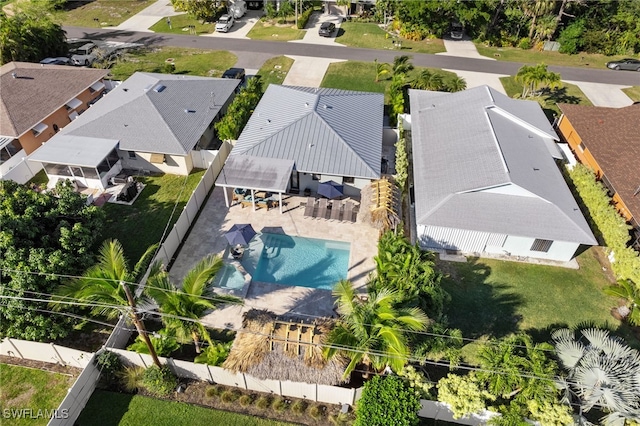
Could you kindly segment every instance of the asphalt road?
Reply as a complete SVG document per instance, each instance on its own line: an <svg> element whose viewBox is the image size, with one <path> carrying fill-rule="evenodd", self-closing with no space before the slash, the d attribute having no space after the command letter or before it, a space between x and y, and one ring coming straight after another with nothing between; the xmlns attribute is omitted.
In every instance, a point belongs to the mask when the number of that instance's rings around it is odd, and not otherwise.
<svg viewBox="0 0 640 426"><path fill-rule="evenodd" d="M64 27L68 38L82 38L141 43L148 45L157 45L231 51L239 57L238 65L247 68L260 68L265 59L285 54L291 55L329 58L362 61L372 61L376 59L382 62L392 62L395 56L402 54L402 50L380 50L298 43L276 42L256 40L214 38L210 37L138 32L92 28ZM516 74L522 63L456 57L406 52L413 57L412 62L417 66L511 75ZM550 70L560 73L563 80L582 81L598 83L635 86L640 84L640 73L628 71L617 72L604 69L592 69L556 66L549 66Z"/></svg>

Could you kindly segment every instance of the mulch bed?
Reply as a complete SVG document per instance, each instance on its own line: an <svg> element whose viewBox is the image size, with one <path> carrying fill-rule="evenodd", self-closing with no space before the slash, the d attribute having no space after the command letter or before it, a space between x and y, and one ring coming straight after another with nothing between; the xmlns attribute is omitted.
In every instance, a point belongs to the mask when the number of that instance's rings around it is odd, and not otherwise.
<svg viewBox="0 0 640 426"><path fill-rule="evenodd" d="M32 360L23 359L15 357L0 355L0 363L37 369L57 373L69 375L76 377L83 371L78 368L64 365Z"/></svg>

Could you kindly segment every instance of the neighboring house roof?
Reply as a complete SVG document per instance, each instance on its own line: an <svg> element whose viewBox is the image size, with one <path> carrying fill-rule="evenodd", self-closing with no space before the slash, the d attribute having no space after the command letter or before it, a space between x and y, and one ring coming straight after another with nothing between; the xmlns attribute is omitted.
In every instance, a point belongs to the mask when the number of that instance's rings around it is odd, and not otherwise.
<svg viewBox="0 0 640 426"><path fill-rule="evenodd" d="M33 63L17 62L11 62L0 66L0 134L16 138L28 131L47 117L73 99L96 82L104 78L109 72L109 70L81 68L59 65L45 65Z"/></svg>
<svg viewBox="0 0 640 426"><path fill-rule="evenodd" d="M88 137L115 139L119 140L121 150L178 155L185 155L193 149L210 124L235 91L240 80L178 75L136 72L92 107L63 129L60 133Z"/></svg>
<svg viewBox="0 0 640 426"><path fill-rule="evenodd" d="M582 142L597 162L607 179L624 202L629 211L638 222L640 219L640 103L622 108L611 108L564 104L559 104L559 108L579 135Z"/></svg>
<svg viewBox="0 0 640 426"><path fill-rule="evenodd" d="M239 138L231 154L295 160L296 171L308 173L378 179L381 171L384 96L382 94L322 88L292 87L271 84L267 89Z"/></svg>
<svg viewBox="0 0 640 426"><path fill-rule="evenodd" d="M85 167L97 167L117 145L118 141L113 139L95 138L89 138L78 136L63 136L52 143L46 143L29 156L29 161L36 161L44 163L61 164Z"/></svg>
<svg viewBox="0 0 640 426"><path fill-rule="evenodd" d="M596 244L596 240L580 211L554 160L557 150L551 148L556 135L537 102L511 99L487 86L483 86L453 94L410 90L416 219L418 224L438 226L587 244Z"/></svg>

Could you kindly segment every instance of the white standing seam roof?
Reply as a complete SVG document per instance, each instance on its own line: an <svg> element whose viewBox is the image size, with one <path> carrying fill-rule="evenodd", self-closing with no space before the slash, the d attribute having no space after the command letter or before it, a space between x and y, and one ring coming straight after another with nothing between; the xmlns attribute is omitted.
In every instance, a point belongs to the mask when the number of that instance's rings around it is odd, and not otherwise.
<svg viewBox="0 0 640 426"><path fill-rule="evenodd" d="M35 161L45 163L59 164L75 166L90 167L95 167L99 165L118 144L118 140L101 138L89 138L77 136L62 135L54 141L51 139L36 150L27 158L31 161Z"/></svg>
<svg viewBox="0 0 640 426"><path fill-rule="evenodd" d="M287 160L241 155L243 156L229 156L226 161L215 183L217 186L261 190L276 192L286 192L294 165L292 160Z"/></svg>
<svg viewBox="0 0 640 426"><path fill-rule="evenodd" d="M381 166L384 98L383 94L321 88L293 87L271 84L267 89L243 131L230 155L246 155L293 160L298 172L377 179L381 176Z"/></svg>
<svg viewBox="0 0 640 426"><path fill-rule="evenodd" d="M185 155L193 149L202 135L240 84L240 80L178 75L146 73L136 72L63 129L60 134L98 138L118 139L122 150L178 155ZM51 143L57 135L46 143Z"/></svg>
<svg viewBox="0 0 640 426"><path fill-rule="evenodd" d="M416 90L410 90L416 219L418 224L506 234L595 245L596 241L555 162L557 149L553 144L558 138L537 102L511 99L487 86L476 88L451 94Z"/></svg>

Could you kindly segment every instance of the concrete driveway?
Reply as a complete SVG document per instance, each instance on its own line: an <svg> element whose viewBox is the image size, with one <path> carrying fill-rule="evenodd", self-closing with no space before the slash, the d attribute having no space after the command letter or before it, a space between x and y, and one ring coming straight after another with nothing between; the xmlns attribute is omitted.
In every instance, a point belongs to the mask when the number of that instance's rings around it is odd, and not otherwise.
<svg viewBox="0 0 640 426"><path fill-rule="evenodd" d="M335 38L340 30L340 25L343 19L339 16L334 14L324 14L314 13L310 18L305 29L306 33L303 39L290 41L292 43L299 43L316 44L332 46L344 46L341 44L335 42ZM332 22L336 25L336 29L330 37L323 37L319 35L318 30L323 22Z"/></svg>
<svg viewBox="0 0 640 426"><path fill-rule="evenodd" d="M577 85L595 106L608 107L612 107L616 108L631 105L633 102L621 89L625 88L629 86L573 81L565 81L568 83Z"/></svg>
<svg viewBox="0 0 640 426"><path fill-rule="evenodd" d="M184 14L184 12L176 12L171 4L170 0L159 0L149 6L116 27L104 27L108 28L126 31L154 32L148 29L162 18Z"/></svg>
<svg viewBox="0 0 640 426"><path fill-rule="evenodd" d="M248 39L247 35L263 15L263 10L248 10L246 14L243 17L236 20L230 31L226 33L216 32L209 34L202 34L203 37L225 38L238 39Z"/></svg>
<svg viewBox="0 0 640 426"><path fill-rule="evenodd" d="M448 37L444 37L443 40L446 52L436 53L436 55L462 57L469 58L490 60L495 61L496 59L480 55L472 41L466 37L460 40L455 40Z"/></svg>
<svg viewBox="0 0 640 426"><path fill-rule="evenodd" d="M336 62L342 62L345 60L326 58L322 58L299 56L295 56L285 55L295 61L282 84L285 85L311 87L319 87L330 64Z"/></svg>

